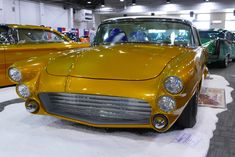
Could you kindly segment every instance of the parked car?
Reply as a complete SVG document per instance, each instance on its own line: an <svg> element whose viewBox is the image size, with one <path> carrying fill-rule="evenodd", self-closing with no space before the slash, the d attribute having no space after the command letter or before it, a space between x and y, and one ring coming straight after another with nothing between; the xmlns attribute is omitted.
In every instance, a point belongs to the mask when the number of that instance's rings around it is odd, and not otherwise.
<svg viewBox="0 0 235 157"><path fill-rule="evenodd" d="M86 49L72 51L66 54L59 54L52 56L18 62L11 66L8 71L10 79L17 84L16 89L19 96L26 100L26 109L33 114L49 115L63 119L87 125L98 127L127 128L151 128L161 132L165 132L175 124L184 128L188 128L193 127L196 122L196 118L198 101L198 96L203 78L207 75L206 60L207 62L207 53L201 45L198 32L196 28L189 21L175 18L151 17L127 17L110 19L106 20L99 26L94 43L94 47ZM162 35L153 35L154 32Z"/></svg>
<svg viewBox="0 0 235 157"><path fill-rule="evenodd" d="M71 40L64 36L60 33L50 28L41 26L21 25L15 25L10 24L6 25L0 25L0 87L3 86L11 85L12 83L7 77L6 75L8 67L15 62L33 57L39 56L60 51L65 50L84 47L88 47L90 44L84 44L72 42Z"/></svg>
<svg viewBox="0 0 235 157"><path fill-rule="evenodd" d="M217 62L222 67L227 67L229 63L231 60L235 61L235 40L234 35L232 32L224 30L208 30L204 31L200 31L200 35L204 48L205 46L208 50L209 55L208 60L208 64L214 63Z"/></svg>

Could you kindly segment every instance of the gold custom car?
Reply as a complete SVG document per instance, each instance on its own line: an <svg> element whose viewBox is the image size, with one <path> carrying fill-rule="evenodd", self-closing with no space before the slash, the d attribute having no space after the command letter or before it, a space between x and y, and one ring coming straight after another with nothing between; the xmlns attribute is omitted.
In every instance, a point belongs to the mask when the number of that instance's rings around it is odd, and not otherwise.
<svg viewBox="0 0 235 157"><path fill-rule="evenodd" d="M60 53L20 62L16 63L10 67L8 71L10 79L15 83L17 83L16 90L19 96L26 100L25 106L28 111L34 114L50 115L56 117L86 125L97 127L120 128L152 128L159 132L166 132L174 123L184 128L194 127L196 120L198 96L202 80L207 73L207 69L205 64L207 59L207 52L202 48L196 28L188 21L180 19L155 17L126 17L106 20L99 26L93 46L93 47L80 50L72 50L68 53Z"/></svg>
<svg viewBox="0 0 235 157"><path fill-rule="evenodd" d="M77 43L73 42L64 36L60 33L50 28L46 27L37 26L23 25L17 25L10 24L6 25L0 25L0 87L10 85L13 83L7 78L6 72L9 66L18 61L27 59L31 57L41 56L46 54L53 53L59 51L71 49L84 47L88 47L90 44L85 44Z"/></svg>

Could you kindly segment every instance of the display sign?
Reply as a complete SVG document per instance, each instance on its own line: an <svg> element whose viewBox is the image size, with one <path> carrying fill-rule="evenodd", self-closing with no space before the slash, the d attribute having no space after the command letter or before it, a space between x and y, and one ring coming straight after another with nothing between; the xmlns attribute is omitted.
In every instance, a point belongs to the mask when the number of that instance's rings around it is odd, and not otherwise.
<svg viewBox="0 0 235 157"><path fill-rule="evenodd" d="M216 88L202 87L201 92L199 96L199 105L201 106L205 106L217 108L226 108L225 95L225 91L224 89Z"/></svg>

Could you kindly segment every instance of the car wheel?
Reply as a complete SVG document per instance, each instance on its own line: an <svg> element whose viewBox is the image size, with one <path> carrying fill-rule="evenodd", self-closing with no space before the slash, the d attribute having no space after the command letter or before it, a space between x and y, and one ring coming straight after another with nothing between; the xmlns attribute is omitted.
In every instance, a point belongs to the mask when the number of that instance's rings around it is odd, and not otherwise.
<svg viewBox="0 0 235 157"><path fill-rule="evenodd" d="M221 62L221 67L225 68L228 67L229 61L229 56L225 56L227 57Z"/></svg>
<svg viewBox="0 0 235 157"><path fill-rule="evenodd" d="M198 102L199 90L196 91L196 92L188 103L187 105L178 119L176 123L177 126L183 129L184 128L191 128L195 125L196 121L197 112L198 108Z"/></svg>

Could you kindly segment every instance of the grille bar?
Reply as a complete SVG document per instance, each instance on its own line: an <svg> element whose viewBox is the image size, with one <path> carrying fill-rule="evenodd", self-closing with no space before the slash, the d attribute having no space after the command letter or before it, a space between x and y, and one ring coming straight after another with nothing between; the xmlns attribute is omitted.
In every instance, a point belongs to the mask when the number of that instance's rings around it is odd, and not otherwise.
<svg viewBox="0 0 235 157"><path fill-rule="evenodd" d="M114 102L118 103L122 103L121 102L130 104L131 105L136 105L137 102L139 107L143 103L142 107L147 107L146 104L146 102L141 100L123 98L117 99L120 97L116 98L116 97L111 98L107 96L104 96L100 97L102 96L90 95L84 95L86 96L79 94L80 95L76 94L69 94L69 95L64 93L60 93L58 94L51 94L51 97L54 97L56 99L69 100L73 99L74 100L78 100L78 98L80 102L82 100L86 101L87 100L92 101L92 100L97 102L101 102L105 103L106 102L111 103L109 102L116 103Z"/></svg>
<svg viewBox="0 0 235 157"><path fill-rule="evenodd" d="M82 106L87 107L92 106L90 107L95 107L99 108L98 107L110 109L116 109L121 110L119 109L134 111L138 111L136 112L141 111L139 112L144 111L151 111L151 109L146 107L141 108L137 106L126 106L122 104L119 105L121 106L119 106L112 104L108 103L92 102L85 101L87 102L81 101L80 100L81 103L78 105L82 107ZM76 105L79 103L76 101L60 100L53 100L50 102L58 104L59 103L66 104L72 106L72 105Z"/></svg>
<svg viewBox="0 0 235 157"><path fill-rule="evenodd" d="M64 107L64 105L67 105L66 107L73 109L82 110L88 110L92 112L92 110L97 111L95 110L100 110L110 112L117 113L115 112L120 112L120 110L119 109L109 108L100 107L92 106L78 106L72 105L68 104L70 105L64 104L66 103L60 104L62 103L57 103L58 106ZM144 116L148 115L148 113L139 111L127 110L125 111L123 111L123 115L124 113L129 114L139 114L139 118L140 116Z"/></svg>
<svg viewBox="0 0 235 157"><path fill-rule="evenodd" d="M98 95L82 94L60 93L40 93L39 96L47 112L49 113L58 115L95 124L149 124L150 121L151 109L150 105L146 101L130 98L119 97Z"/></svg>

